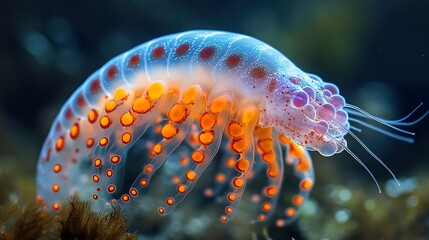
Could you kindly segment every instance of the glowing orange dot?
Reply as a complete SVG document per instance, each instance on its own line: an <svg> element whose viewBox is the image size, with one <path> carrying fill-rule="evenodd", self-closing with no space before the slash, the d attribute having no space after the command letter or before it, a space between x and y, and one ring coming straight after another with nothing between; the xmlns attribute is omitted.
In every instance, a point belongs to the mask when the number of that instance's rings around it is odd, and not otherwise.
<svg viewBox="0 0 429 240"><path fill-rule="evenodd" d="M130 142L132 138L132 137L131 133L127 132L123 133L121 138L123 143L126 144Z"/></svg>
<svg viewBox="0 0 429 240"><path fill-rule="evenodd" d="M295 195L292 200L293 204L297 206L301 205L304 201L304 197L300 195Z"/></svg>
<svg viewBox="0 0 429 240"><path fill-rule="evenodd" d="M242 136L244 133L244 128L241 123L235 121L231 121L227 128L228 133L230 136L235 138L238 137Z"/></svg>
<svg viewBox="0 0 429 240"><path fill-rule="evenodd" d="M107 145L109 140L108 139L107 137L102 137L99 141L99 145L103 147Z"/></svg>
<svg viewBox="0 0 429 240"><path fill-rule="evenodd" d="M204 196L207 197L212 197L213 195L214 194L212 189L210 188L206 188L204 191Z"/></svg>
<svg viewBox="0 0 429 240"><path fill-rule="evenodd" d="M130 196L127 194L123 194L121 197L122 201L126 203L128 203L130 200Z"/></svg>
<svg viewBox="0 0 429 240"><path fill-rule="evenodd" d="M236 170L242 172L246 172L248 170L249 166L249 161L245 159L240 159L236 162L235 166L236 164Z"/></svg>
<svg viewBox="0 0 429 240"><path fill-rule="evenodd" d="M203 145L207 145L211 144L214 140L215 135L214 131L210 131L212 130L208 131L203 131L199 134L198 138L200 143Z"/></svg>
<svg viewBox="0 0 429 240"><path fill-rule="evenodd" d="M105 110L107 113L111 112L115 110L117 106L116 102L112 100L108 100L110 101L106 102L105 106Z"/></svg>
<svg viewBox="0 0 429 240"><path fill-rule="evenodd" d="M186 192L187 187L185 185L181 184L180 183L177 187L177 191L182 194Z"/></svg>
<svg viewBox="0 0 429 240"><path fill-rule="evenodd" d="M284 220L280 219L276 221L276 226L280 228L285 226L286 225Z"/></svg>
<svg viewBox="0 0 429 240"><path fill-rule="evenodd" d="M232 193L229 193L227 196L228 200L232 202L236 200L236 195Z"/></svg>
<svg viewBox="0 0 429 240"><path fill-rule="evenodd" d="M258 141L258 145L263 152L267 152L272 151L273 147L273 142L271 138L267 138L267 139L260 140Z"/></svg>
<svg viewBox="0 0 429 240"><path fill-rule="evenodd" d="M92 138L88 138L86 142L87 149L88 148L89 148L93 146L94 144L94 139Z"/></svg>
<svg viewBox="0 0 429 240"><path fill-rule="evenodd" d="M197 175L194 171L190 170L186 172L185 176L188 181L194 181L196 179Z"/></svg>
<svg viewBox="0 0 429 240"><path fill-rule="evenodd" d="M147 91L147 96L152 100L156 100L160 98L162 96L164 87L161 82L156 82L149 86L149 87Z"/></svg>
<svg viewBox="0 0 429 240"><path fill-rule="evenodd" d="M96 158L94 161L94 166L96 167L100 167L102 164L102 160L100 158Z"/></svg>
<svg viewBox="0 0 429 240"><path fill-rule="evenodd" d="M169 197L169 198L166 199L166 201L167 205L171 205L170 206L174 204L174 198Z"/></svg>
<svg viewBox="0 0 429 240"><path fill-rule="evenodd" d="M270 186L265 189L265 194L270 197L272 197L276 195L277 195L278 191L277 187L275 186Z"/></svg>
<svg viewBox="0 0 429 240"><path fill-rule="evenodd" d="M231 148L237 153L242 153L247 149L248 143L246 139L244 138L241 138L237 139L233 139L231 142Z"/></svg>
<svg viewBox="0 0 429 240"><path fill-rule="evenodd" d="M146 113L147 112L152 108L152 104L150 100L143 98L138 98L136 99L135 99L133 104L132 106L132 110L137 113L142 114Z"/></svg>
<svg viewBox="0 0 429 240"><path fill-rule="evenodd" d="M222 97L217 97L219 98L214 99L211 104L210 109L210 111L214 113L218 113L222 112L227 105L228 104L228 100L226 98Z"/></svg>
<svg viewBox="0 0 429 240"><path fill-rule="evenodd" d="M265 221L266 219L266 215L262 214L259 214L258 216L258 220L261 221Z"/></svg>
<svg viewBox="0 0 429 240"><path fill-rule="evenodd" d="M55 173L59 173L60 172L62 168L61 164L56 164L53 166L53 170Z"/></svg>
<svg viewBox="0 0 429 240"><path fill-rule="evenodd" d="M122 115L120 120L121 124L125 127L129 126L133 124L135 119L134 116L132 116L130 112L127 112Z"/></svg>
<svg viewBox="0 0 429 240"><path fill-rule="evenodd" d="M153 171L153 166L149 164L144 167L144 172L147 174L151 174Z"/></svg>
<svg viewBox="0 0 429 240"><path fill-rule="evenodd" d="M243 186L244 184L244 180L242 178L238 177L236 178L234 178L232 182L235 187L239 188Z"/></svg>
<svg viewBox="0 0 429 240"><path fill-rule="evenodd" d="M130 188L129 192L131 196L135 197L139 194L138 193L137 189L133 188Z"/></svg>
<svg viewBox="0 0 429 240"><path fill-rule="evenodd" d="M228 168L233 168L235 166L235 162L236 162L234 158L230 158L225 162L227 163L225 163Z"/></svg>
<svg viewBox="0 0 429 240"><path fill-rule="evenodd" d="M304 179L300 182L300 186L301 190L306 191L311 189L313 185L313 183L311 179L307 178L305 179Z"/></svg>
<svg viewBox="0 0 429 240"><path fill-rule="evenodd" d="M111 163L116 164L120 162L120 157L117 155L113 155L111 158Z"/></svg>
<svg viewBox="0 0 429 240"><path fill-rule="evenodd" d="M215 178L216 180L216 182L221 183L225 182L226 178L224 174L222 173L218 173Z"/></svg>
<svg viewBox="0 0 429 240"><path fill-rule="evenodd" d="M99 182L100 179L98 175L93 175L92 178L94 182Z"/></svg>
<svg viewBox="0 0 429 240"><path fill-rule="evenodd" d="M52 189L54 192L58 192L60 190L60 186L58 184L54 184L52 185Z"/></svg>
<svg viewBox="0 0 429 240"><path fill-rule="evenodd" d="M113 95L114 100L118 101L125 100L128 96L129 95L126 89L120 87L116 89L114 93L114 97Z"/></svg>
<svg viewBox="0 0 429 240"><path fill-rule="evenodd" d="M56 144L56 149L58 152L62 150L64 146L64 142L65 142L64 136L61 136L57 139Z"/></svg>
<svg viewBox="0 0 429 240"><path fill-rule="evenodd" d="M110 193L112 193L116 190L116 186L112 184L107 187L107 191Z"/></svg>
<svg viewBox="0 0 429 240"><path fill-rule="evenodd" d="M93 123L97 120L98 116L98 112L94 109L93 109L88 113L88 117L87 117L89 122L92 123Z"/></svg>
<svg viewBox="0 0 429 240"><path fill-rule="evenodd" d="M261 207L262 207L262 210L265 211L269 211L273 208L272 207L271 203L267 202L264 202Z"/></svg>
<svg viewBox="0 0 429 240"><path fill-rule="evenodd" d="M223 222L227 222L228 219L227 216L223 215L220 217L220 220Z"/></svg>
<svg viewBox="0 0 429 240"><path fill-rule="evenodd" d="M172 181L173 184L176 184L180 183L180 178L177 176L173 176Z"/></svg>
<svg viewBox="0 0 429 240"><path fill-rule="evenodd" d="M56 202L52 204L52 209L55 211L59 211L60 209L60 204Z"/></svg>
<svg viewBox="0 0 429 240"><path fill-rule="evenodd" d="M154 145L153 150L156 154L160 154L162 151L162 145L159 143L158 143Z"/></svg>
<svg viewBox="0 0 429 240"><path fill-rule="evenodd" d="M225 208L225 212L228 214L232 214L234 212L232 207L230 206L229 206Z"/></svg>
<svg viewBox="0 0 429 240"><path fill-rule="evenodd" d="M140 185L144 187L145 187L149 184L148 183L147 179L144 178L140 180Z"/></svg>
<svg viewBox="0 0 429 240"><path fill-rule="evenodd" d="M168 116L170 120L174 122L179 123L183 122L186 118L188 113L186 107L181 104L177 103L171 107L168 113Z"/></svg>
<svg viewBox="0 0 429 240"><path fill-rule="evenodd" d="M183 166L187 166L189 162L189 159L186 157L181 157L180 160L180 164Z"/></svg>
<svg viewBox="0 0 429 240"><path fill-rule="evenodd" d="M102 118L101 116L100 122L100 126L105 129L106 128L108 128L111 124L112 123L110 118L106 115L105 114Z"/></svg>
<svg viewBox="0 0 429 240"><path fill-rule="evenodd" d="M76 139L78 137L79 133L79 127L78 123L77 123L73 124L73 125L70 130L70 136L72 139Z"/></svg>
<svg viewBox="0 0 429 240"><path fill-rule="evenodd" d="M177 134L178 130L173 124L169 123L168 123L164 125L161 130L161 133L164 138L169 139L173 137Z"/></svg>
<svg viewBox="0 0 429 240"><path fill-rule="evenodd" d="M113 170L112 169L108 169L106 170L106 174L108 177L112 177L113 175Z"/></svg>
<svg viewBox="0 0 429 240"><path fill-rule="evenodd" d="M159 214L164 214L165 213L165 209L161 207L159 208L158 209Z"/></svg>
<svg viewBox="0 0 429 240"><path fill-rule="evenodd" d="M289 217L290 217L294 216L296 212L295 208L291 207L287 208L285 211L285 215Z"/></svg>
<svg viewBox="0 0 429 240"><path fill-rule="evenodd" d="M193 152L191 156L192 160L196 163L202 163L204 159L204 153L201 151L197 150Z"/></svg>
<svg viewBox="0 0 429 240"><path fill-rule="evenodd" d="M97 194L93 194L92 197L94 200L98 200L98 195Z"/></svg>
<svg viewBox="0 0 429 240"><path fill-rule="evenodd" d="M216 123L216 118L213 114L205 112L200 118L200 125L203 130L209 130L213 128Z"/></svg>

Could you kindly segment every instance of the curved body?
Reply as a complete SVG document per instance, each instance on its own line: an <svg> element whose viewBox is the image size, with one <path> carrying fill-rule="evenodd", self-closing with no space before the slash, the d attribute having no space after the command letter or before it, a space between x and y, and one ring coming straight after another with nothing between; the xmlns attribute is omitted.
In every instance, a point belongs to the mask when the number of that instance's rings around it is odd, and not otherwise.
<svg viewBox="0 0 429 240"><path fill-rule="evenodd" d="M39 197L53 210L59 210L64 202L72 195L76 194L82 199L92 199L97 209L107 208L113 204L121 204L129 214L134 211L154 175L165 164L170 164L167 184L153 186L166 195L156 210L161 214L168 214L191 190L212 160L221 165L220 172L225 178L215 180L217 187L206 191L206 196L218 195L225 200L225 213L220 217L223 222L235 216L248 179L264 182L259 191L254 221L264 221L273 213L278 198L282 193L283 170L284 164L291 165L300 181L297 192L292 195L291 203L277 223L281 226L294 217L297 211L307 197L314 182L311 159L303 146L328 156L341 151L347 146L343 137L349 128L346 112L342 110L345 103L334 84L326 84L316 76L304 73L279 52L265 43L250 37L238 34L212 31L192 31L162 37L140 45L114 58L89 77L74 93L64 105L54 122L40 154L37 172L37 189ZM128 155L137 155L140 160L131 162ZM215 190L220 186L224 186L225 191Z"/></svg>

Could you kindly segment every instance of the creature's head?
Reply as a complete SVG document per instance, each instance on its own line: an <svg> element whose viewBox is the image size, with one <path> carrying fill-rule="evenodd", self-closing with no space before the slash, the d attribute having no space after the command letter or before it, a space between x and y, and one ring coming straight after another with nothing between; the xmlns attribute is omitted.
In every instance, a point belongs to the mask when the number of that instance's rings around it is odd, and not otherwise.
<svg viewBox="0 0 429 240"><path fill-rule="evenodd" d="M310 150L315 150L325 156L330 156L343 150L347 143L344 137L350 126L348 122L348 114L343 109L345 102L344 98L340 96L338 88L333 84L323 82L320 78L315 75L302 73L298 73L288 76L284 75L277 77L277 87L268 95L264 105L264 112L261 119L262 125L272 126L279 132L292 140L296 143Z"/></svg>

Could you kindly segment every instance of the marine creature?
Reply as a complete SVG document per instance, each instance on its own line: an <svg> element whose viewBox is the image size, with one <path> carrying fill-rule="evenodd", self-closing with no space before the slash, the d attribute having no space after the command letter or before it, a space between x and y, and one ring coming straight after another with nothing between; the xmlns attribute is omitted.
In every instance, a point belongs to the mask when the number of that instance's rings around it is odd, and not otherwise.
<svg viewBox="0 0 429 240"><path fill-rule="evenodd" d="M37 189L39 201L44 201L50 210L57 211L70 196L77 195L83 200L92 199L96 210L102 210L118 203L128 215L136 211L145 189L151 186L161 191L172 188L156 210L162 215L169 214L191 191L211 162L220 165L214 188L206 188L205 196L219 196L224 199L225 209L219 220L226 222L234 218L239 209L240 201L250 179L262 185L259 193L253 196L257 209L252 222L266 221L275 211L279 196L290 189L282 189L284 166L291 166L299 180L297 190L290 200L289 206L282 210L283 216L276 221L278 226L284 226L296 217L300 208L306 200L314 184L314 178L312 162L307 150L316 151L326 157L345 151L363 166L375 181L371 172L347 146L346 134L354 139L396 179L392 172L351 130L360 130L349 123L356 123L404 141L412 142L411 138L390 132L364 121L371 120L407 135L413 134L398 127L412 125L424 118L429 112L425 113L415 121L406 122L421 104L407 116L398 120L387 120L376 117L351 104L347 104L334 84L325 82L316 75L303 72L281 53L267 44L248 36L220 31L190 31L158 38L136 47L114 58L94 73L78 88L64 105L55 120L41 151L37 171ZM168 170L171 180L151 184L152 177L169 163ZM129 161L132 150L140 161Z"/></svg>

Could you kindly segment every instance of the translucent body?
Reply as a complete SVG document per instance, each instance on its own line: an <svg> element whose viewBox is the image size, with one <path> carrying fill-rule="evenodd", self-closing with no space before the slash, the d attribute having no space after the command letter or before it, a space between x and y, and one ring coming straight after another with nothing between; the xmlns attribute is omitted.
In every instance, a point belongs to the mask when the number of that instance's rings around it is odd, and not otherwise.
<svg viewBox="0 0 429 240"><path fill-rule="evenodd" d="M217 185L226 186L228 190L221 193L208 190L206 195L221 194L225 202L225 213L220 217L223 222L235 217L248 180L265 178L265 185L260 191L257 212L254 217L254 221L264 221L273 213L278 197L282 194L283 164L292 165L299 180L298 190L291 200L291 206L285 209L283 218L277 222L280 227L294 217L311 190L314 180L311 160L305 148L316 150L326 157L341 151L346 144L343 137L349 128L347 113L342 110L345 102L334 85L325 83L316 76L305 73L292 64L286 57L273 48L256 39L238 34L209 31L193 31L168 36L149 41L114 58L89 77L75 92L65 104L54 122L40 154L37 172L37 189L40 200L46 202L50 209L59 210L62 203L75 193L82 199L92 199L96 209L100 210L119 203L130 214L135 210L145 189L150 186L151 179L161 166L170 161L177 163L172 170L174 190L169 192L157 210L161 214L168 214L182 201L215 157L220 156L216 161L235 171L227 175L221 171L216 179ZM138 148L143 159L141 163L126 163L131 148ZM126 172L131 168L138 170L137 176L130 182ZM260 172L253 169L254 164L265 170Z"/></svg>

